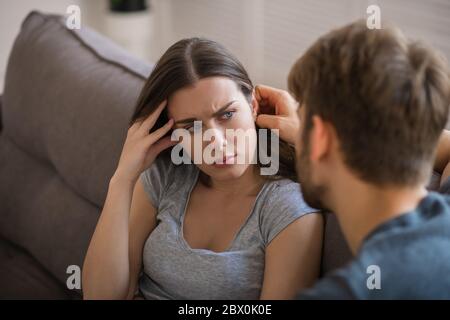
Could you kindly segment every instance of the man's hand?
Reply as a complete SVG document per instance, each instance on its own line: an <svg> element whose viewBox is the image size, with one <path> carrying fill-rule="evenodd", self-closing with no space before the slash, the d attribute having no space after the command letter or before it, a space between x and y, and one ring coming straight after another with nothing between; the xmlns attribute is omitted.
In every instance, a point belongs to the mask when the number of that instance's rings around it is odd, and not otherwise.
<svg viewBox="0 0 450 320"><path fill-rule="evenodd" d="M297 113L298 104L292 96L286 91L262 85L258 85L255 89L255 95L259 105L259 114L256 120L257 125L262 128L275 129L279 129L279 134L281 139L294 146L299 127L299 121Z"/></svg>
<svg viewBox="0 0 450 320"><path fill-rule="evenodd" d="M441 174L441 178L440 183L441 185L447 180L450 175L450 131L444 129L440 137L437 148L436 153L434 165L434 170L440 174Z"/></svg>

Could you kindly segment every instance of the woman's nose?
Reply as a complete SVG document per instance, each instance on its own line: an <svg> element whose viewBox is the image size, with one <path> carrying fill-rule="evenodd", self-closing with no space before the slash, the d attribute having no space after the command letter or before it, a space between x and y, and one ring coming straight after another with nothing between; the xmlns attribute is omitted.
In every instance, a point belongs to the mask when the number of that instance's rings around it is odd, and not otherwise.
<svg viewBox="0 0 450 320"><path fill-rule="evenodd" d="M207 139L210 143L214 143L214 145L217 150L221 150L225 149L228 143L227 142L226 136L224 131L220 129L216 128L212 128L208 129L209 133Z"/></svg>

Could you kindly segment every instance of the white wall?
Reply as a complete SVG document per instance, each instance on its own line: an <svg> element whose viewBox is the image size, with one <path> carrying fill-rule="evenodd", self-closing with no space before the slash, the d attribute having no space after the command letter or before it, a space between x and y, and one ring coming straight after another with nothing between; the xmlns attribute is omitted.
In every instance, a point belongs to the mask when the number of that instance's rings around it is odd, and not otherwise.
<svg viewBox="0 0 450 320"><path fill-rule="evenodd" d="M109 12L107 0L0 0L0 19L1 23L0 32L0 94L3 92L4 80L8 58L15 38L20 30L20 26L23 20L30 11L34 10L65 15L68 5L78 5L81 9L81 14L82 26L87 26L93 28L111 38L120 45L126 48L137 56L146 60L150 60L151 56L150 52L153 48L152 31L152 14L129 14L125 15L113 14Z"/></svg>
<svg viewBox="0 0 450 320"><path fill-rule="evenodd" d="M279 87L286 88L286 79L290 68L296 59L321 35L332 29L348 23L356 19L367 18L366 8L371 4L380 5L382 22L388 20L393 22L403 30L408 37L427 41L443 52L450 61L450 0L280 0L224 0L220 1L198 0L153 0L156 8L157 36L154 52L160 55L167 49L169 45L182 38L197 36L207 37L220 42L233 52L243 63L254 82L270 84Z"/></svg>
<svg viewBox="0 0 450 320"><path fill-rule="evenodd" d="M72 4L79 4L80 0L2 0L0 3L0 19L1 23L0 32L0 93L3 92L3 84L8 57L15 38L19 32L21 23L27 14L31 11L35 9L43 11L53 12L62 14L66 12L67 7Z"/></svg>
<svg viewBox="0 0 450 320"><path fill-rule="evenodd" d="M287 74L292 64L318 36L329 30L358 18L366 18L366 9L369 4L380 4L383 21L387 19L399 25L409 37L426 40L442 51L450 59L450 0L270 0L151 0L152 10L150 14L123 21L124 16L120 17L108 13L106 0L0 0L0 94L3 90L3 83L8 56L23 19L30 10L37 9L41 11L64 14L67 7L72 4L80 5L82 12L82 23L93 28L110 37L136 55L147 60L156 61L169 46L181 38L196 36L203 36L219 41L227 47L243 62L254 82L267 84L285 88Z"/></svg>

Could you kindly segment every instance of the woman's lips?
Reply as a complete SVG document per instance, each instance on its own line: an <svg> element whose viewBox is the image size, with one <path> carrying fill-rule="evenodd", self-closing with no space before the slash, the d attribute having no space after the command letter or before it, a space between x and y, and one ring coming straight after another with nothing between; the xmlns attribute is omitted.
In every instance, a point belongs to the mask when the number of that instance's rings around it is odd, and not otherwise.
<svg viewBox="0 0 450 320"><path fill-rule="evenodd" d="M227 156L223 158L222 163L215 162L213 165L216 167L222 167L231 165L235 164L235 161L236 155L230 155L232 156Z"/></svg>

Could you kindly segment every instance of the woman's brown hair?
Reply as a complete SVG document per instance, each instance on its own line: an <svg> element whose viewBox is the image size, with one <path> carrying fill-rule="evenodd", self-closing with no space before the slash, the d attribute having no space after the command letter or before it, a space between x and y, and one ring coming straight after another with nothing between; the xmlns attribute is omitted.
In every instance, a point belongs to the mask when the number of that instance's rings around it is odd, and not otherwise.
<svg viewBox="0 0 450 320"><path fill-rule="evenodd" d="M247 100L251 104L254 87L246 71L240 62L226 49L218 43L211 40L199 38L188 38L180 41L171 46L159 60L144 86L138 99L136 108L130 124L140 119L145 118L153 112L161 102L167 99L178 90L192 85L201 79L209 77L227 77L236 83ZM285 142L280 140L279 149L279 170L277 176L264 176L273 179L285 177L296 181L295 162L295 153L293 148ZM152 132L163 126L169 119L165 109L150 132ZM270 155L270 132L268 132L268 151ZM258 138L258 149L260 148ZM258 165L262 166L258 160Z"/></svg>

